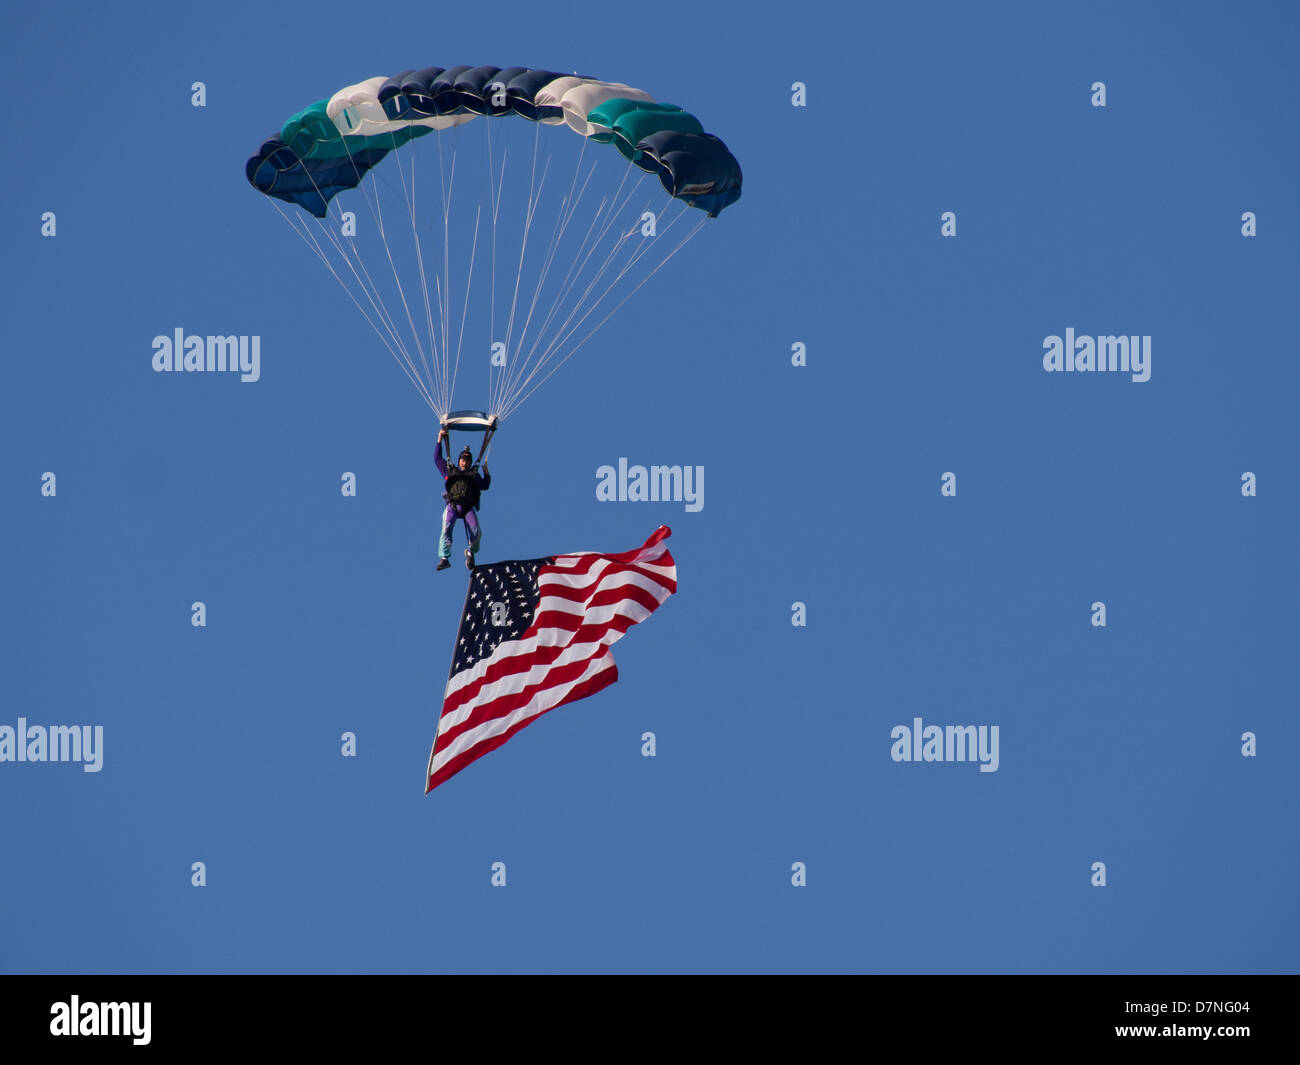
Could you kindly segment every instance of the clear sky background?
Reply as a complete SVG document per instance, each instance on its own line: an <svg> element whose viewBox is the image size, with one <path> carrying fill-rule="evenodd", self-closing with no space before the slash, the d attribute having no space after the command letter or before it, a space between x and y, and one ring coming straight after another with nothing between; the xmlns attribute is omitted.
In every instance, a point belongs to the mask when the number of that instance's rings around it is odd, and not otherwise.
<svg viewBox="0 0 1300 1065"><path fill-rule="evenodd" d="M517 3L372 12L332 2L135 6L132 13L57 2L5 12L0 55L9 113L0 271L5 377L0 389L0 723L103 725L104 767L0 762L0 970L7 972L1295 972L1299 946L1296 752L1297 436L1297 8L1291 4L752 4L690 12L604 6L588 19ZM570 69L632 84L698 113L743 164L745 192L508 421L494 445L482 560L631 548L668 523L681 591L614 648L622 679L598 696L554 711L426 797L424 776L468 575L434 570L441 485L432 465L436 420L319 264L243 176L244 161L287 116L348 83L410 67L490 62ZM174 331L261 336L261 379L153 373L151 339ZM1152 378L1044 373L1043 338L1066 332L1152 336ZM923 722L999 726L1000 767L891 761L891 728ZM596 470L619 461L704 467L704 505L597 501ZM358 475L357 498L339 495L343 471ZM957 237L940 237L942 212L956 212ZM457 405L480 406L472 379Z"/></svg>

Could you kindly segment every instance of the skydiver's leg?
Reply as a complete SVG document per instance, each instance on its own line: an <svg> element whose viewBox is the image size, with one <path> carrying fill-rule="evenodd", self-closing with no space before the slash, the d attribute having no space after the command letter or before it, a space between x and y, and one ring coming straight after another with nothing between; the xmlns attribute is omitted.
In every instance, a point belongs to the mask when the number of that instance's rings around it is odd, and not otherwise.
<svg viewBox="0 0 1300 1065"><path fill-rule="evenodd" d="M442 521L442 528L439 543L439 560L449 560L451 553L451 544L456 518L455 507L449 503L445 509Z"/></svg>
<svg viewBox="0 0 1300 1065"><path fill-rule="evenodd" d="M481 542L482 532L475 509L468 509L464 518L471 557L477 554Z"/></svg>

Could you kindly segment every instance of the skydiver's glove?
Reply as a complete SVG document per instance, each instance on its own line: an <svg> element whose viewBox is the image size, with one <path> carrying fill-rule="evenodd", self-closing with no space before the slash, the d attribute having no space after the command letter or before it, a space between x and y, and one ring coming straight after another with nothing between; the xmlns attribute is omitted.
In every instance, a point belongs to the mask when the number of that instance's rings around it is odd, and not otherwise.
<svg viewBox="0 0 1300 1065"><path fill-rule="evenodd" d="M484 475L490 475L488 468L487 462L484 461L482 468Z"/></svg>

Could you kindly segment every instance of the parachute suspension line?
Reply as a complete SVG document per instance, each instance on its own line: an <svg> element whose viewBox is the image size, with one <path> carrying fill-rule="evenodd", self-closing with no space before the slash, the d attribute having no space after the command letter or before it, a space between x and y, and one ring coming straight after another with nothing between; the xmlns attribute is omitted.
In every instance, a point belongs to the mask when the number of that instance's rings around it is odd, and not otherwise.
<svg viewBox="0 0 1300 1065"><path fill-rule="evenodd" d="M284 213L277 203L276 208L289 226L308 247L315 251L317 256L334 277L360 314L374 332L396 361L403 371L420 392L425 402L432 406L432 399L421 386L420 381L415 378L411 377L411 373L403 364L402 356L398 355L393 346L378 325L367 313L346 281L341 277L336 269L311 233L311 230L305 229L305 221L302 225L303 229L299 229L299 224ZM374 307L374 300L367 289L360 282L360 278L357 278L357 282L369 300L371 305L382 318L381 308ZM390 325L385 322L385 327L390 336L394 334ZM325 229L325 225L321 223L321 230Z"/></svg>
<svg viewBox="0 0 1300 1065"><path fill-rule="evenodd" d="M343 238L322 222L320 226L338 253L348 264L372 304L382 315L385 325L401 354L399 360L403 370L425 397L430 406L434 407L436 401L428 385L424 385L406 344L374 279L371 275L365 261L351 241L344 242ZM376 216L371 208L372 220ZM364 189L361 198L366 199Z"/></svg>
<svg viewBox="0 0 1300 1065"><path fill-rule="evenodd" d="M545 284L555 260L561 242L576 211L577 205L574 194L588 141L584 137L568 194L560 202L560 208L556 215L556 221L521 332L514 354L518 355L523 351L525 340ZM558 299L552 302L550 308L538 330L539 341L567 292L567 286L562 282ZM596 169L596 161L593 161L581 190L584 193ZM519 361L519 369L512 377L512 383L516 382L527 362L527 357ZM580 256L586 241L586 237L577 251ZM534 351L538 341L533 342Z"/></svg>
<svg viewBox="0 0 1300 1065"><path fill-rule="evenodd" d="M443 343L442 376L444 393L448 398L448 408L453 391L450 376L449 340L450 290L449 218L451 198L454 192L454 178L458 145L452 149L451 174L447 175L441 137L436 137L439 155L440 183L443 201L443 267L438 283L440 323ZM448 132L457 133L455 127Z"/></svg>
<svg viewBox="0 0 1300 1065"><path fill-rule="evenodd" d="M575 352L617 312L629 299L682 249L703 227L707 221L707 215L702 215L697 222L675 247L638 282L606 315L599 323L578 342L570 353L565 357L565 361ZM609 293L625 273L633 267L649 250L648 244L645 248L639 249L628 266L611 284L605 295ZM663 235L666 235L679 220L685 217L690 207L684 204L678 215L666 227ZM584 319L594 312L595 305Z"/></svg>
<svg viewBox="0 0 1300 1065"><path fill-rule="evenodd" d="M621 247L636 231L636 226L616 238L609 251L582 293L569 309L567 315L556 331L556 337L546 343L541 356L534 361L534 355L544 340L554 314L566 305L572 291L579 281L600 244L604 241L617 218L625 209L635 191L635 184L620 200L620 195L632 170L624 170L622 179L612 198L602 199L559 295L552 305L552 311L529 352L521 361L520 374L524 367L532 366L526 377L517 382L511 396L510 410L523 401L514 398L536 375L556 348L566 338L563 334L606 272ZM618 276L624 276L625 268Z"/></svg>
<svg viewBox="0 0 1300 1065"><path fill-rule="evenodd" d="M489 184L492 230L492 248L490 272L490 288L489 331L495 331L495 311L497 232L501 193L504 187L504 177L508 148L503 148L503 155L501 167L501 181L497 182L492 149L492 123L488 122L486 126ZM492 357L490 354L487 365L487 390L488 404L487 409L489 413L495 411L495 397L493 393ZM489 335L489 346L495 343L495 338Z"/></svg>
<svg viewBox="0 0 1300 1065"><path fill-rule="evenodd" d="M646 189L637 166L621 166L613 193L599 191L614 182L596 180L605 156L593 151L590 162L584 136L567 189L550 172L556 160L549 141L542 145L541 121L535 124L526 206L520 219L516 198L504 219L509 137L498 146L491 115L484 116L488 182L477 182L480 202L486 190L492 228L490 298L488 319L493 347L504 340L505 366L487 365L487 409L498 418L509 416L585 344L706 224L703 216L676 244L678 224L690 209L686 204L651 237L641 226L646 210L660 211L651 195L638 215L628 215L635 198ZM475 213L459 326L453 318L450 242L457 157L461 145L457 125L436 133L442 212L442 265L424 255L414 153L408 178L395 133L390 137L414 254L397 247L401 222L389 242L382 194L396 197L395 183L372 173L373 185L355 185L367 206L390 267L416 354L389 303L392 291L376 283L361 253L366 243L343 235L335 215L317 220L320 233L314 236L305 219L292 218L276 203L277 211L321 260L434 413L444 417L452 406L468 324L483 205ZM496 266L501 236L520 242L507 321L497 323ZM410 273L411 258L419 273L422 328ZM632 289L618 299L613 291L626 281ZM346 157L360 170L344 137ZM544 221L553 221L550 233L543 242ZM511 180L522 193L522 174ZM437 298L438 320L433 319L432 300ZM584 232L578 213L590 217ZM471 346L478 342L478 326L471 333ZM399 271L395 251L402 252L403 266ZM450 152L441 142L450 133ZM454 360L451 332L457 333ZM538 214L545 199L549 211ZM341 269L329 250L347 267Z"/></svg>
<svg viewBox="0 0 1300 1065"><path fill-rule="evenodd" d="M385 327L397 350L393 352L400 367L432 408L436 410L436 400L429 387L420 376L402 335L364 261L354 247L350 249L348 243L322 221L317 224L338 253L350 267L354 276L371 304L382 317Z"/></svg>
<svg viewBox="0 0 1300 1065"><path fill-rule="evenodd" d="M621 247L637 232L637 226L633 225L629 230L617 236L597 271L570 313L570 318L577 312L608 269ZM636 190L632 187L617 206L613 206L613 202L599 233L583 263L583 268L594 253L599 242L605 239L618 217L626 208ZM648 210L651 201L647 200L641 214ZM649 246L648 242L643 242L642 249ZM631 172L630 170L625 173L624 178Z"/></svg>
<svg viewBox="0 0 1300 1065"><path fill-rule="evenodd" d="M556 316L566 305L575 286L581 279L583 273L600 243L604 240L617 216L626 206L632 190L620 201L623 188L631 171L625 168L620 183L613 196L601 200L567 273L558 298L553 304L534 344L522 362L525 367L530 363ZM606 261L576 303L569 310L569 320L580 308L583 300L608 265L608 260L617 250L617 243L607 257ZM540 365L540 361L533 366L533 373Z"/></svg>
<svg viewBox="0 0 1300 1065"><path fill-rule="evenodd" d="M543 173L541 184L536 181L537 159L540 142L541 123L536 123L535 128L534 149L533 154L528 201L525 216L524 227L510 312L504 340L507 351L511 348L520 284L523 274L523 265L533 222L549 168L550 160L549 153Z"/></svg>
<svg viewBox="0 0 1300 1065"><path fill-rule="evenodd" d="M475 262L478 236L482 209L480 204L476 210L475 225L463 305L457 346L455 367L452 377L452 394L454 394L455 381L458 370L463 342L466 321L468 317L469 301Z"/></svg>
<svg viewBox="0 0 1300 1065"><path fill-rule="evenodd" d="M606 289L593 303L591 307L573 327L565 337L557 339L552 350L568 339L596 309L613 290L618 283L649 253L658 237L642 243L636 249L623 268L610 282ZM647 276L642 279L632 291L636 291L671 258L699 231L705 219L701 218L694 228L678 246L668 253L665 257ZM671 220L660 236L666 236L685 215L689 208L684 204L676 216ZM630 298L630 292L606 316L600 324L606 322L618 308ZM598 329L599 325L578 343L579 347ZM629 239L636 230L635 225L621 240ZM550 356L551 350L543 355L543 362Z"/></svg>
<svg viewBox="0 0 1300 1065"><path fill-rule="evenodd" d="M495 208L495 170L492 151L492 123L488 121L485 128L487 162L489 205L493 227L492 242L493 248L491 272L495 272L496 215ZM487 360L487 412L492 412L491 398L492 394L492 357L490 352L493 341L489 335L489 356ZM494 307L495 281L494 276L490 281L491 298L489 316L489 328L492 323ZM464 328L464 320L462 320L462 339ZM476 216L476 237L478 220ZM482 117L490 119L490 114Z"/></svg>
<svg viewBox="0 0 1300 1065"><path fill-rule="evenodd" d="M607 231L616 211L614 204L627 181L629 171L624 167L619 186L612 199L603 198L597 206L591 222L575 254L570 258L568 269L538 331L538 335L528 353L518 360L502 408L514 408L513 397L532 375L524 376L530 362L555 317L562 308L596 246ZM572 197L572 189L581 166L582 156L581 152L575 170L567 213L562 209L563 226L566 231L595 173L600 161L599 157L594 158L577 198ZM586 250L595 233L595 240L590 251ZM524 350L522 338L516 355ZM583 154L587 147L584 139Z"/></svg>
<svg viewBox="0 0 1300 1065"><path fill-rule="evenodd" d="M446 398L449 410L455 391L463 345L476 259L478 237L481 223L482 205L476 207L475 224L471 244L462 311L458 334L455 361L451 366ZM444 318L444 356L447 363L451 363L449 329L454 322L451 311L451 278L449 248L450 214L450 196L452 189L448 189L449 198L444 211L444 248L446 312ZM454 179L456 152L454 148L453 153L451 184L454 188Z"/></svg>
<svg viewBox="0 0 1300 1065"><path fill-rule="evenodd" d="M700 230L707 220L707 215L702 215L700 219L675 248L628 292L606 315L603 319L578 341L568 353L554 365L546 375L524 393L506 410L500 415L503 418L525 400L585 344L632 296L676 255ZM684 204L681 212L673 219L665 233L691 208ZM538 364L538 369L549 356L548 352ZM589 311L583 320L593 312Z"/></svg>
<svg viewBox="0 0 1300 1065"><path fill-rule="evenodd" d="M416 157L413 152L410 159L411 165L411 179L408 191L405 174L401 166L401 157L397 157L398 173L401 178L411 224L412 241L420 277L422 299L424 304L426 329L431 353L436 356L437 349L432 318L432 312L421 241L417 223L415 197L418 187L415 174L416 164ZM431 391L435 389L433 369L421 352L426 381ZM448 406L448 396L439 396L439 405L444 414ZM440 413L435 406L435 413Z"/></svg>
<svg viewBox="0 0 1300 1065"><path fill-rule="evenodd" d="M289 215L272 199L273 206L285 222L312 251L334 278L360 314L374 332L430 408L434 408L433 397L418 376L412 375L407 354L398 335L381 302L377 303L372 292L356 271L356 267L341 244L341 238L322 221L318 221L317 225L347 266L374 313L373 320L343 277L302 220Z"/></svg>
<svg viewBox="0 0 1300 1065"><path fill-rule="evenodd" d="M353 247L351 254L347 250L350 245L343 245L341 237L323 222L318 220L318 227L338 253L341 260L347 264L359 286L366 296L377 316L383 323L396 347L401 350L401 355L384 341L390 352L410 377L410 371L405 368L410 365L409 355L383 300L378 295L378 291L363 261ZM348 286L338 274L312 237L312 243L321 259L373 327L378 330L362 309ZM365 275L364 282L358 272L358 266ZM430 398L425 391L421 389L428 403ZM313 186L319 194L320 190L313 180ZM310 233L304 226L304 232Z"/></svg>
<svg viewBox="0 0 1300 1065"><path fill-rule="evenodd" d="M411 333L422 362L427 362L423 346L420 340L392 253L388 241L382 213L382 204L377 185L377 178L372 173L373 199L365 194L364 183L358 183L357 188L362 190L363 197L371 206L371 210L393 274L393 278L402 304ZM343 143L349 159L355 165L350 148L343 137ZM412 371L418 376L418 372L407 354L407 360ZM397 146L394 135L392 152L396 153Z"/></svg>
<svg viewBox="0 0 1300 1065"><path fill-rule="evenodd" d="M492 283L489 313L490 343L498 343L497 329L496 294L498 234L499 230L501 207L504 197L507 165L509 156L509 144L503 145L501 166L496 178L496 187L493 202L493 240L491 274ZM510 368L506 366L497 376L495 384L492 383L492 365L489 359L489 370L488 413L495 414L499 407L504 383L508 379Z"/></svg>

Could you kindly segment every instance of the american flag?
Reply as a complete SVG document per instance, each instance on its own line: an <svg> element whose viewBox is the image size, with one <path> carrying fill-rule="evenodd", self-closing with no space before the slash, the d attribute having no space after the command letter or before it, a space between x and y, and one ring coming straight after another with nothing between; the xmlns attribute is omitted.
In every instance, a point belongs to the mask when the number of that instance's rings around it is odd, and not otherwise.
<svg viewBox="0 0 1300 1065"><path fill-rule="evenodd" d="M631 626L647 617L676 590L676 565L665 544L671 529L661 525L642 547L612 555L588 552L478 566L472 573L433 750L428 764L426 793L553 708L598 692L618 678L610 648Z"/></svg>

